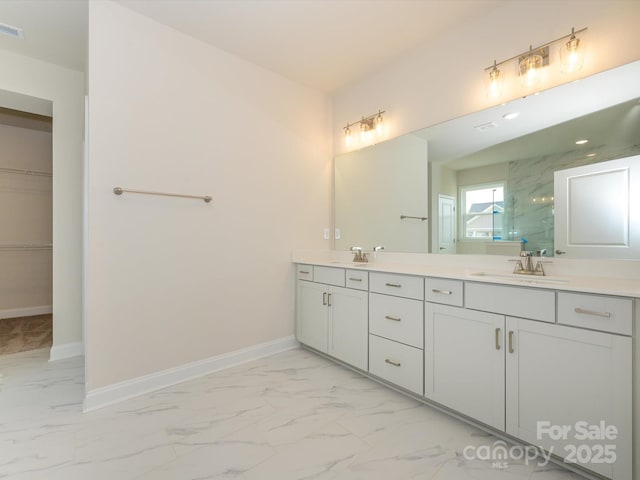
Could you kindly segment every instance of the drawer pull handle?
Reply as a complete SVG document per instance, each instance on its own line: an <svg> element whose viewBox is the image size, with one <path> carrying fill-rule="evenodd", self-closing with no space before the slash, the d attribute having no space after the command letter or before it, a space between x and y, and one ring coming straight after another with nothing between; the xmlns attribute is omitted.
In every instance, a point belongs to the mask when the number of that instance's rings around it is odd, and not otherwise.
<svg viewBox="0 0 640 480"><path fill-rule="evenodd" d="M349 280L355 282L362 282L362 278L360 278L350 277Z"/></svg>
<svg viewBox="0 0 640 480"><path fill-rule="evenodd" d="M401 363L400 362L396 362L392 360L388 359L385 359L385 363L389 364L396 367L400 367L401 365Z"/></svg>
<svg viewBox="0 0 640 480"><path fill-rule="evenodd" d="M386 286L391 287L397 288L401 288L402 286L401 284L389 283L385 283Z"/></svg>
<svg viewBox="0 0 640 480"><path fill-rule="evenodd" d="M306 275L311 274L309 273L311 272L307 271L300 270L299 273L302 274Z"/></svg>
<svg viewBox="0 0 640 480"><path fill-rule="evenodd" d="M328 295L328 300L327 304L330 308L332 306L331 302L331 298L332 294L330 292Z"/></svg>
<svg viewBox="0 0 640 480"><path fill-rule="evenodd" d="M446 295L451 295L452 293L452 291L446 290L436 289L432 289L433 294L434 293Z"/></svg>
<svg viewBox="0 0 640 480"><path fill-rule="evenodd" d="M323 306L326 306L327 304L327 292L323 292Z"/></svg>
<svg viewBox="0 0 640 480"><path fill-rule="evenodd" d="M513 343L513 339L514 331L509 331L508 335L509 343L509 353L514 353Z"/></svg>
<svg viewBox="0 0 640 480"><path fill-rule="evenodd" d="M583 314L597 316L606 318L610 318L612 313L608 312L601 312L584 309L583 309L579 307L575 307L574 311L579 314Z"/></svg>
<svg viewBox="0 0 640 480"><path fill-rule="evenodd" d="M387 316L384 318L392 321L400 322L401 320L401 318L397 317L395 317L387 315Z"/></svg>
<svg viewBox="0 0 640 480"><path fill-rule="evenodd" d="M495 348L496 350L500 350L500 336L501 328L496 328L495 331Z"/></svg>

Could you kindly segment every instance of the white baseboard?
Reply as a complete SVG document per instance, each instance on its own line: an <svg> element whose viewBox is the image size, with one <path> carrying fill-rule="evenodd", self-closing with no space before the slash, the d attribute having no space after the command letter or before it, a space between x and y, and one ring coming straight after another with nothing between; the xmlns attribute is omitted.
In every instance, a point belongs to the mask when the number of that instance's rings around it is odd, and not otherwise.
<svg viewBox="0 0 640 480"><path fill-rule="evenodd" d="M52 305L47 305L45 306L27 307L21 308L0 310L0 319L22 317L39 315L50 314L52 313Z"/></svg>
<svg viewBox="0 0 640 480"><path fill-rule="evenodd" d="M64 359L84 355L84 348L82 342L73 342L60 345L54 345L51 347L49 360L50 362Z"/></svg>
<svg viewBox="0 0 640 480"><path fill-rule="evenodd" d="M107 386L98 388L87 392L84 401L84 411L88 412L173 385L204 375L225 369L236 365L268 356L298 347L298 343L293 336L283 337L283 338L249 347L187 364Z"/></svg>

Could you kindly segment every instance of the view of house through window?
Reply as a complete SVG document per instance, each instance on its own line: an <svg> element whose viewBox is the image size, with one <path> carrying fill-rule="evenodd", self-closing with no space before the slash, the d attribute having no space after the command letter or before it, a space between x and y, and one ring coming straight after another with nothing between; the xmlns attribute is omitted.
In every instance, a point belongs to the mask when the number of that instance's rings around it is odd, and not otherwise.
<svg viewBox="0 0 640 480"><path fill-rule="evenodd" d="M501 183L497 184L468 186L460 188L461 206L460 211L462 212L460 233L462 233L464 239L472 239L499 240L503 238L502 230L504 211L504 184Z"/></svg>

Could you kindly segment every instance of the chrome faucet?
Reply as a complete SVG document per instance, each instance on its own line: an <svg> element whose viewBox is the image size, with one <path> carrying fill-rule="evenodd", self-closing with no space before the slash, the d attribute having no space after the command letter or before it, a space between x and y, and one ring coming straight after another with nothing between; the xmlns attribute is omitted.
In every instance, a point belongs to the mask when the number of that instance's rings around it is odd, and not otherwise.
<svg viewBox="0 0 640 480"><path fill-rule="evenodd" d="M379 246L375 246L373 247L373 251L374 253L380 251L380 250L384 250L384 246L380 245Z"/></svg>
<svg viewBox="0 0 640 480"><path fill-rule="evenodd" d="M351 246L351 251L355 252L353 260L353 262L364 263L368 262L368 259L367 254L362 252L362 248L358 246Z"/></svg>
<svg viewBox="0 0 640 480"><path fill-rule="evenodd" d="M516 263L513 273L515 274L532 275L545 276L545 273L542 260L538 260L534 268L532 259L533 251L522 250L520 253L521 260L513 260L517 262ZM541 257L546 253L546 249L543 249L537 252L539 257Z"/></svg>

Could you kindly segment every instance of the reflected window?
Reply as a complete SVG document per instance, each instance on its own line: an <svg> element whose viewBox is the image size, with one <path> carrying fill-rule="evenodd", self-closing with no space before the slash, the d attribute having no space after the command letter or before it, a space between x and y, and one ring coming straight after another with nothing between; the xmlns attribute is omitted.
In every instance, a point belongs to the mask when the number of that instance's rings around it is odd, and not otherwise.
<svg viewBox="0 0 640 480"><path fill-rule="evenodd" d="M477 239L490 241L503 239L502 229L504 213L504 183L465 186L460 188L461 218L461 231L463 240Z"/></svg>

